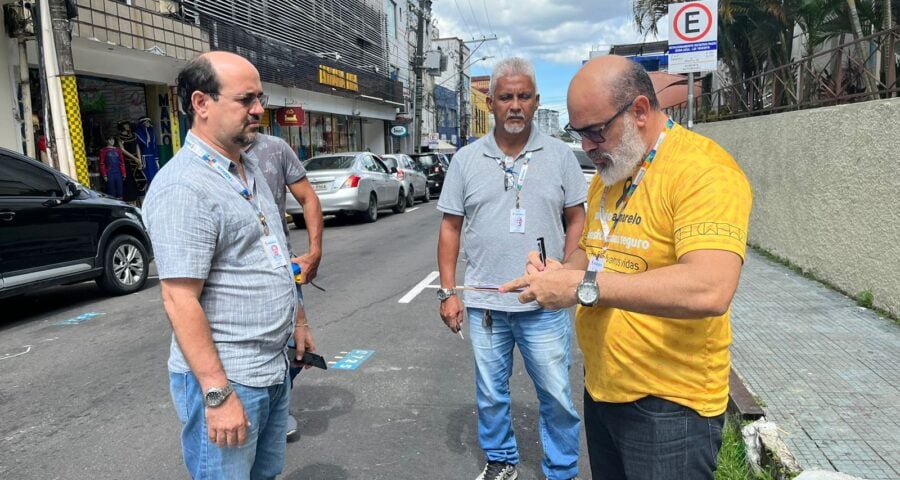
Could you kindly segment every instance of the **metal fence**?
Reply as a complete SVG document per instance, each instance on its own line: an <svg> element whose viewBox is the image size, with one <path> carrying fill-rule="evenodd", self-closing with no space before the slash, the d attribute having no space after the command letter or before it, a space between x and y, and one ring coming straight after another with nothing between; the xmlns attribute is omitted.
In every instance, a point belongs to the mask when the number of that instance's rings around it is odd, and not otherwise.
<svg viewBox="0 0 900 480"><path fill-rule="evenodd" d="M703 94L694 98L694 122L706 122L730 119L891 97L899 95L897 50L900 39L900 25L892 29L851 41L746 79ZM686 123L688 116L688 101L665 110L677 122ZM884 57L881 49L886 49L890 65L877 67Z"/></svg>

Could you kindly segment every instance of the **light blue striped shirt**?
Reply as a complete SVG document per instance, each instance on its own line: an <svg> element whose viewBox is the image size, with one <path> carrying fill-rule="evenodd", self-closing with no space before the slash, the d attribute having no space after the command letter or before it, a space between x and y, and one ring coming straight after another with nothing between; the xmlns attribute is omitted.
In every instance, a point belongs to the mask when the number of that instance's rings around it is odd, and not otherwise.
<svg viewBox="0 0 900 480"><path fill-rule="evenodd" d="M254 207L233 188L230 183L187 147L183 147L154 178L144 204L144 218L151 238L160 279L186 278L206 280L199 300L209 322L214 342L229 380L252 387L262 387L283 383L287 369L286 344L293 331L297 298L296 288L288 265L273 268L262 245L263 229ZM285 237L280 225L280 214L262 173L254 159L241 155L251 192L255 186L260 207L268 219L270 233L277 238L282 252L287 252ZM173 372L186 372L190 370L173 334L167 368ZM210 153L236 177L238 172L235 165L189 132L185 143L194 142Z"/></svg>

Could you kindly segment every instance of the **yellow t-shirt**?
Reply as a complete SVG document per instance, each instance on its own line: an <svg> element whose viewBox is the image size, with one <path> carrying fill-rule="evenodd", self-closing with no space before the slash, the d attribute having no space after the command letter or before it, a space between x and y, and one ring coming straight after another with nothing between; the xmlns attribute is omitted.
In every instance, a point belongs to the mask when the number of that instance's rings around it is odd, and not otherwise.
<svg viewBox="0 0 900 480"><path fill-rule="evenodd" d="M715 143L676 124L661 145L654 160L627 206L611 238L604 271L631 274L673 265L685 253L702 249L727 250L744 257L752 198L750 185L741 169L727 152ZM587 308L578 306L576 320L578 340L584 355L586 388L595 401L623 403L654 395L690 408L704 416L715 416L725 411L727 403L731 337L730 310L721 316L698 319L671 319L602 307ZM605 187L597 174L589 189L587 222L579 245L591 257L601 252L603 247L600 203ZM612 186L607 196L605 211L609 228L625 188L631 184L631 178Z"/></svg>

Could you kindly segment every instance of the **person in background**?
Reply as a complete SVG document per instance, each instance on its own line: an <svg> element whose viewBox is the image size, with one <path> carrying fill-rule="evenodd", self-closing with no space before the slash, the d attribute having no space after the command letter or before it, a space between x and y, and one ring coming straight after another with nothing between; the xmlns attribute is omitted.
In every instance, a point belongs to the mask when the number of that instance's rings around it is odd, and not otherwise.
<svg viewBox="0 0 900 480"><path fill-rule="evenodd" d="M584 421L592 474L595 479L661 480L714 478L728 397L731 341L730 306L737 287L745 253L752 196L749 182L735 160L715 142L679 126L660 109L652 82L641 65L623 57L610 55L591 60L572 79L568 92L569 133L581 140L582 147L599 169L588 194L588 222L577 250L564 261L550 260L545 267L533 251L528 258L527 275L503 286L502 291L525 288L518 296L522 303L538 302L548 308L567 308L579 302L576 325L578 340L584 355Z"/></svg>
<svg viewBox="0 0 900 480"><path fill-rule="evenodd" d="M306 176L306 171L288 143L278 137L262 134L258 134L255 140L244 152L256 159L281 214L282 226L293 263L300 265L303 284L308 283L316 278L322 254L322 246L323 216L319 200ZM286 191L288 189L302 207L308 238L307 252L299 257L294 256L289 237L289 229L285 212ZM293 339L289 345L297 360L301 359L305 351L316 352L316 346L303 305L302 289L298 283L297 288L300 301L297 306L298 312ZM298 432L298 422L294 416L289 415L287 435L290 440ZM291 385L301 369L293 366L290 370Z"/></svg>
<svg viewBox="0 0 900 480"><path fill-rule="evenodd" d="M438 257L441 287L438 291L441 318L453 333L460 332L467 313L475 361L479 441L487 461L477 480L510 480L518 478L519 454L512 423L509 381L512 372L514 348L517 344L541 404L539 424L544 453L542 469L547 478L554 480L575 478L578 472L580 420L571 398L569 378L572 324L567 310L545 309L536 303L520 304L514 295L501 295L496 292L466 292L466 309L455 290L457 261L463 229L467 262L465 286L495 286L522 274L522 260L540 236L545 239L548 252L558 257L575 250L584 222L585 181L575 155L566 144L540 132L532 123L539 102L533 66L521 58L509 58L494 66L487 103L497 121L494 132L459 150L449 168L437 208L444 213L439 232ZM564 231L563 216L569 229Z"/></svg>

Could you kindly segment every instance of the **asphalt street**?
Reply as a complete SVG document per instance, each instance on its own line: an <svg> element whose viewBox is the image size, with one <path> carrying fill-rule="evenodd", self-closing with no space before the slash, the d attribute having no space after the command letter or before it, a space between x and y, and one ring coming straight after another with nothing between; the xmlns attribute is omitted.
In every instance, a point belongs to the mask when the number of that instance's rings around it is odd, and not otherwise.
<svg viewBox="0 0 900 480"><path fill-rule="evenodd" d="M471 344L448 331L439 318L435 290L439 280L426 281L436 270L436 244L440 215L433 200L399 215L384 211L374 225L346 219L326 219L323 261L316 282L328 291L305 288L307 310L320 353L330 362L338 362L354 349L375 352L354 370L305 370L298 378L291 402L292 412L299 418L300 439L289 444L283 478L297 480L475 478L484 462L477 440ZM59 287L0 302L0 479L187 479L181 460L178 422L169 397L166 366L171 330L162 308L157 280L152 277L146 290L124 297L108 298L92 283ZM511 386L522 479L542 478L537 400L518 356ZM580 352L574 347L571 377L576 406L581 412L582 364ZM290 228L295 249L306 244L306 231ZM590 478L586 455L582 445L581 477Z"/></svg>

